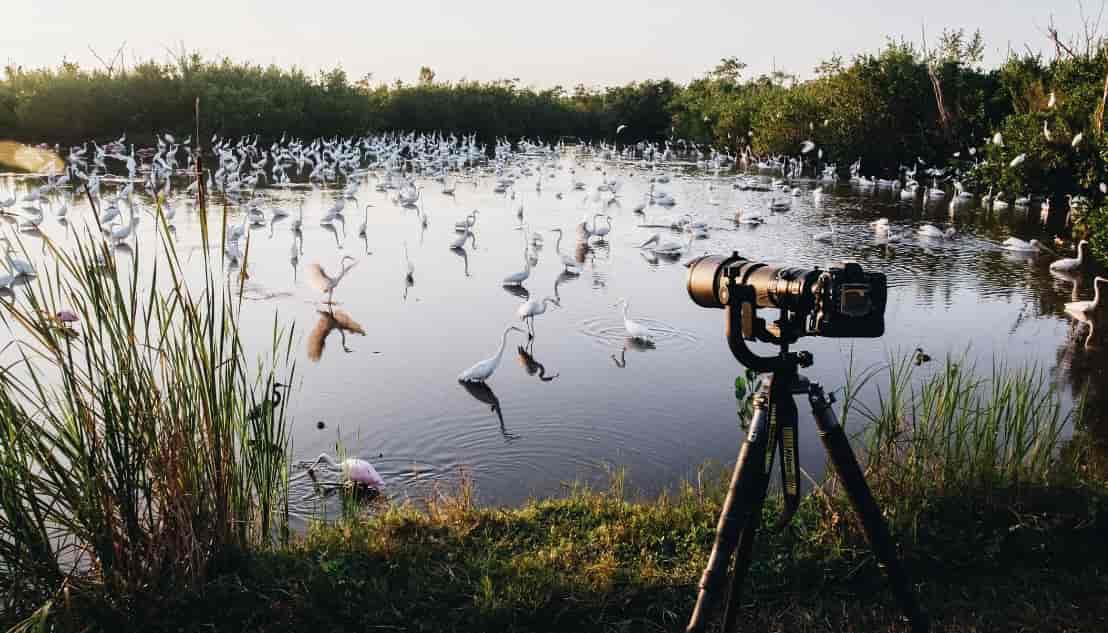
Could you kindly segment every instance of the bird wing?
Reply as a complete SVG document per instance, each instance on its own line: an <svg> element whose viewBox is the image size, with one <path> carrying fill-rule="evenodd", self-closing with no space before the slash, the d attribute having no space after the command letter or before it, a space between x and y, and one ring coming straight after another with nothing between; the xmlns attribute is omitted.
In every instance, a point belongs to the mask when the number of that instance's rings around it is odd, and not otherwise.
<svg viewBox="0 0 1108 633"><path fill-rule="evenodd" d="M347 312L336 308L328 317L333 319L336 325L343 330L364 336L366 333L363 326L359 323Z"/></svg>
<svg viewBox="0 0 1108 633"><path fill-rule="evenodd" d="M318 262L314 262L308 266L308 279L310 284L320 292L325 293L330 291L332 287L332 282Z"/></svg>
<svg viewBox="0 0 1108 633"><path fill-rule="evenodd" d="M328 312L320 311L320 318L311 332L309 333L307 341L307 348L309 360L313 362L319 361L325 348L326 339L331 332L336 326L335 320Z"/></svg>

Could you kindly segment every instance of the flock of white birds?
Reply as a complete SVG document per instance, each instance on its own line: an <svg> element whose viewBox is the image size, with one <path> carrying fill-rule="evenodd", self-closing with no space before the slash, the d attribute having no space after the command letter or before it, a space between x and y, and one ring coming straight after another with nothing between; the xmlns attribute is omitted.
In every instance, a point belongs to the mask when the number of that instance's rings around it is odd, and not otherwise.
<svg viewBox="0 0 1108 633"><path fill-rule="evenodd" d="M542 232L531 232L522 194L523 187L552 190L556 198L577 194L590 210L573 227L571 236L560 228L550 229L564 274L580 274L580 263L560 249L564 237L585 243L608 240L614 228L607 205L618 203L625 178L648 179L649 185L632 210L641 215L648 206L670 209L679 203L665 187L675 175L676 148L666 145L582 146L573 149L574 161L561 160L571 152L564 146L521 139L515 143L502 139L488 148L472 136L393 134L310 140L282 138L264 146L258 137L231 139L212 137L202 160L189 137L179 141L163 133L153 146L136 149L124 136L103 146L94 141L70 148L51 172L21 197L0 195L0 213L15 225L12 230L34 234L49 214L64 223L75 196L90 201L105 244L113 247L133 240L144 213L173 225L180 208L194 213L198 194L217 196L240 209L239 219L225 227L224 256L232 266L243 261L247 229L287 217L294 239L288 255L294 266L302 255L303 197L295 210L288 206L290 198L260 195L265 189L318 190L333 201L314 222L337 236L336 223L345 228L345 215L361 213L358 235L365 238L373 205L358 202L358 193L370 185L394 204L415 210L425 225L429 220L423 205L424 191L438 189L434 195L454 196L458 182L492 181L493 191L504 195L523 238L523 267L502 277L504 286L519 286L528 280L544 239ZM722 216L741 226L764 223L766 214L789 211L795 198L810 194L818 204L838 180L835 166L826 166L815 190L804 191L792 180L815 145L806 141L798 158L763 161L697 149L680 157L721 181L721 173L748 166L781 171L783 176L769 181L738 172L730 183L733 188L766 192L764 209L744 208ZM694 240L707 238L714 227L697 213L681 213L647 226L662 228L639 246L645 258L676 260L689 253ZM495 353L459 373L459 382L484 382L494 376L511 333L533 336L535 319L560 306L557 297L533 297L521 302L514 316L527 327L507 326ZM902 200L944 200L948 194L934 173L930 187L919 186L915 169L905 171L905 181L866 178L857 163L850 168L850 185L863 189L892 189ZM308 266L308 280L328 306L357 259L346 255L329 272L316 260ZM35 276L35 268L17 252L8 236L4 236L0 288L9 288L18 278ZM369 463L336 463L323 455L316 463L341 470L347 480L378 487L383 481ZM463 249L484 216L476 208L457 221L450 249ZM1108 279L1096 278L1094 300L1067 304L1066 310L1073 318L1091 323ZM1085 242L1079 243L1076 258L1057 259L1049 268L1058 275L1080 275L1088 265ZM627 337L644 343L653 340L650 328L630 317L630 302L618 300ZM877 242L896 243L912 237L883 218L870 224ZM955 228L925 224L914 229L918 241L957 239ZM997 246L1006 250L1032 252L1049 249L1038 241L1012 237ZM951 208L978 198L954 179ZM812 240L834 242L839 231L830 220L828 230L813 233ZM1008 202L990 191L978 199L991 209ZM415 269L404 243L407 283L414 283ZM708 205L718 205L712 192L710 183Z"/></svg>

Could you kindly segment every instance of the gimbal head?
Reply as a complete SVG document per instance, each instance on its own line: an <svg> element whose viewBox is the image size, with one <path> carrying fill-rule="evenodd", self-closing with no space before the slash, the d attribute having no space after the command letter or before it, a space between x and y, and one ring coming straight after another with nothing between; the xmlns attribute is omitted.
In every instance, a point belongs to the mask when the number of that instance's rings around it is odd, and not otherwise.
<svg viewBox="0 0 1108 633"><path fill-rule="evenodd" d="M734 275L726 275L726 285L720 289L721 299L725 299L726 337L730 350L740 363L756 372L765 373L781 371L795 373L797 368L811 366L814 359L808 351L790 352L787 347L800 338L789 326L790 316L787 308L780 308L781 316L777 323L769 324L757 315L756 291L752 286L740 284ZM768 357L755 354L746 344L746 340L755 340L778 345L781 351L775 356Z"/></svg>

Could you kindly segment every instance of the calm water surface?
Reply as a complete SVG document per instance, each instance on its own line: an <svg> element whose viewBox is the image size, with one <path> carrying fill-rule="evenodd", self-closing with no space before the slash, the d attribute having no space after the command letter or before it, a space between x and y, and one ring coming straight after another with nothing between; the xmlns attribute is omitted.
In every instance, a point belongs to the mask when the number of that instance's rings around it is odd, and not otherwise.
<svg viewBox="0 0 1108 633"><path fill-rule="evenodd" d="M494 177L458 183L455 196L445 196L431 178L421 178L426 228L417 211L394 205L372 175L347 207L345 229L329 230L317 222L337 190L263 190L258 193L295 212L300 195L306 195L302 250L297 266L289 261L294 242L289 218L252 230L242 317L248 343L260 352L268 346L274 315L296 326L299 383L290 400L295 457L308 459L341 445L348 454L371 459L387 480L390 497L417 499L465 474L473 480L483 503L510 503L558 492L564 481L604 481L611 466L627 467L631 487L649 494L692 474L706 460L733 460L741 438L731 382L741 370L724 344L722 311L697 308L686 295L684 261L697 254L737 251L749 258L809 267L854 258L868 270L886 272L890 283L886 336L872 340L805 339L795 348L813 351L817 364L803 373L830 389L841 388L851 353L860 368L921 347L935 358L966 354L986 373L997 356L1014 365L1036 363L1048 370L1070 400L1090 384L1095 432L1104 437L1105 355L1061 310L1066 301L1092 297L1091 278L1075 285L1049 275L1051 257L1004 253L997 244L1008 236L1051 238L1026 211L984 212L971 203L951 209L949 203L902 202L890 191L861 191L841 183L815 203L807 181L787 213L771 213L765 208L771 194L733 190L730 177L713 177L675 166L665 189L678 200L675 207L647 206L643 215L633 211L649 187L649 173L606 163L603 168L622 182L618 204L605 204L609 195L570 190L570 166L593 192L601 180L600 163L564 156L537 193L534 176L519 179L515 201L493 191ZM521 292L501 287L502 278L524 267L524 241L514 211L521 201L527 226L545 237L525 288L532 297L558 297L562 305L537 318L535 340L512 334L499 369L485 387L464 386L455 380L460 371L495 352L505 326L516 323ZM663 225L687 212L716 227L675 260L647 258L637 246L655 232L677 239L680 233L641 225ZM335 294L335 316L327 314L306 274L312 261L333 272L344 254L359 260ZM573 225L602 207L612 216L612 230L606 242L577 245ZM177 202L176 240L187 258L201 257L199 219ZM653 348L627 342L616 301L628 299L633 317L655 330ZM822 448L802 407L801 463L812 473L823 467ZM454 252L454 223L479 208L474 241ZM895 245L878 244L868 222L887 216L906 239ZM915 228L925 222L954 224L959 234L951 241L917 239ZM563 274L552 227L566 231L559 250L580 261L580 276ZM764 212L766 224L737 227L731 220L739 207ZM0 198L38 184L38 179L0 177ZM54 220L48 206L42 233L72 243L75 235ZM86 202L70 199L70 229L92 217ZM315 506L299 482L293 489L294 507L305 513ZM833 244L815 242L811 235L825 230L830 219L837 229ZM154 222L145 214L136 239L152 241ZM20 236L32 259L41 258L35 234ZM365 204L370 204L366 239L356 236ZM408 285L405 244L414 269L414 284Z"/></svg>

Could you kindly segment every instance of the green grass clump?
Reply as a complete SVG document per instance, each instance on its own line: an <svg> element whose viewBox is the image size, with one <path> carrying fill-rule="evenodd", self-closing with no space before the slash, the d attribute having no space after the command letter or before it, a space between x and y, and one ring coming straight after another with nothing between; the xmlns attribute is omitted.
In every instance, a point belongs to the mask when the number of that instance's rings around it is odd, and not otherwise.
<svg viewBox="0 0 1108 633"><path fill-rule="evenodd" d="M431 500L426 507L388 506L370 515L317 524L283 549L244 555L212 568L209 581L194 591L160 595L158 601L125 611L101 602L75 604L55 621L60 630L239 631L329 630L448 631L681 631L686 623L711 540L726 480L724 469L708 469L697 486L685 483L653 500L627 500L620 484L604 491L575 486L561 498L533 500L516 508L491 508L474 505L472 490ZM965 511L959 498L934 497L915 535L898 535L922 601L934 617L936 631L966 632L1026 630L1103 631L1108 612L1102 593L1108 576L1108 552L1101 546L1108 526L1108 495L1104 490L1041 489ZM739 618L744 631L907 631L880 571L861 537L843 517L849 510L843 498L807 497L792 525L782 533L760 535ZM781 511L778 499L769 500L765 524Z"/></svg>
<svg viewBox="0 0 1108 633"><path fill-rule="evenodd" d="M149 595L187 590L206 580L211 564L233 550L264 551L283 530L288 466L284 407L261 408L261 415L248 415L259 400L266 400L280 363L290 365L289 337L275 325L269 360L256 368L244 351L237 325L238 304L206 262L202 279L188 281L163 223L155 237L156 248L135 250L130 270L117 269L113 255L97 236L85 236L75 253L63 252L50 243L52 262L11 301L3 302L0 314L16 341L6 351L16 359L0 369L0 609L10 617L88 594L123 607ZM80 316L77 328L65 327L53 316L64 307ZM146 256L155 263L140 275L138 262Z"/></svg>

